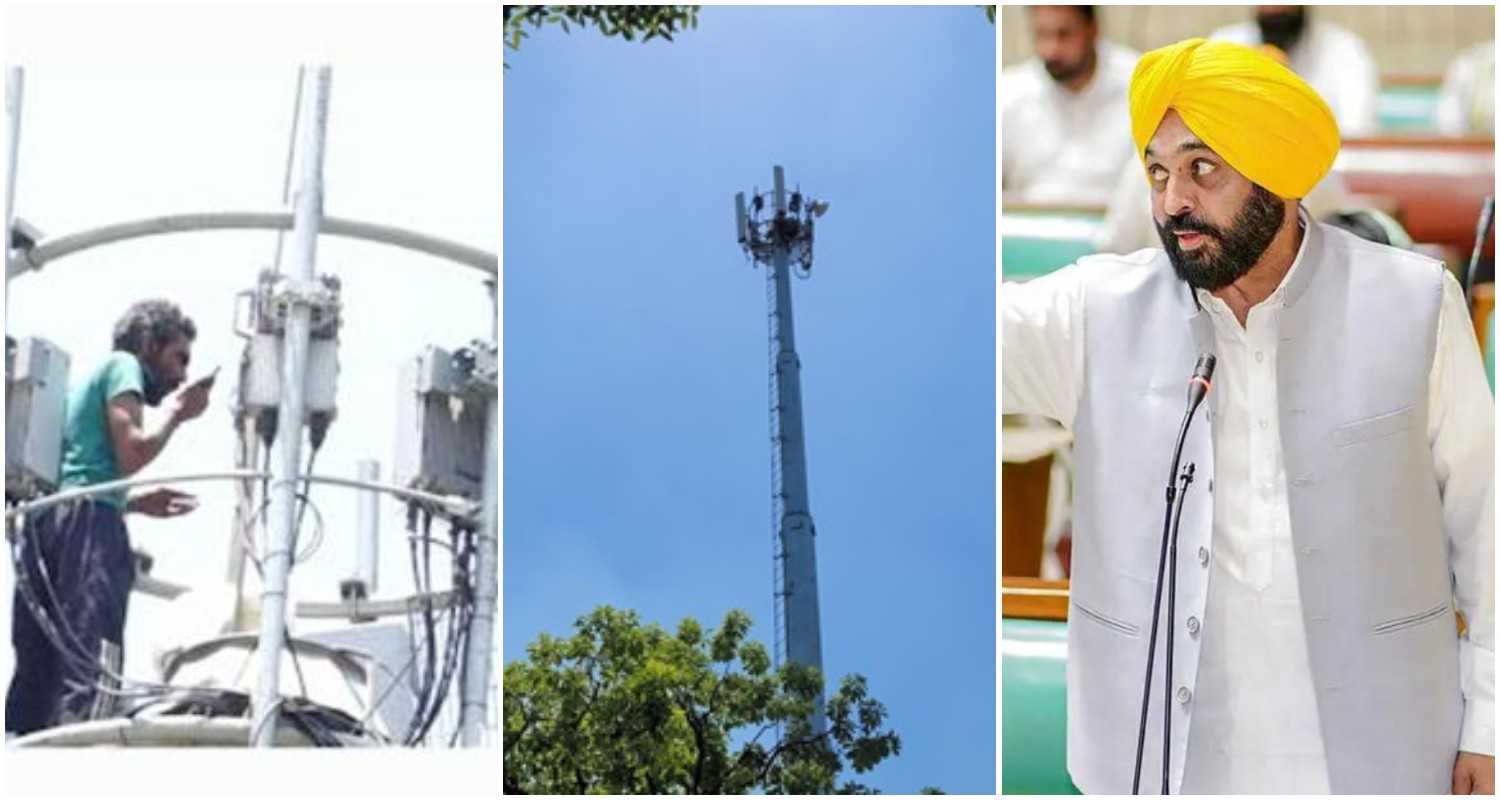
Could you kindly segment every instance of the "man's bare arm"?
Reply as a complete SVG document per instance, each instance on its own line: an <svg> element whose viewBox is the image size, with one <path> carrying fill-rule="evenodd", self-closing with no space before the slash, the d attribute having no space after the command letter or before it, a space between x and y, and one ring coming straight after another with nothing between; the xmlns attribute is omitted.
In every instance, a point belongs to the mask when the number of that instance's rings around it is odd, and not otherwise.
<svg viewBox="0 0 1500 800"><path fill-rule="evenodd" d="M131 477L157 457L181 422L177 414L169 414L157 430L148 433L144 430L142 400L138 394L128 393L116 397L108 404L107 411L108 425L117 467L122 477Z"/></svg>
<svg viewBox="0 0 1500 800"><path fill-rule="evenodd" d="M116 396L107 406L107 420L118 469L123 477L130 477L156 459L179 425L200 415L206 406L209 384L200 382L179 393L175 398L167 417L157 429L149 433L144 428L142 398L133 392Z"/></svg>

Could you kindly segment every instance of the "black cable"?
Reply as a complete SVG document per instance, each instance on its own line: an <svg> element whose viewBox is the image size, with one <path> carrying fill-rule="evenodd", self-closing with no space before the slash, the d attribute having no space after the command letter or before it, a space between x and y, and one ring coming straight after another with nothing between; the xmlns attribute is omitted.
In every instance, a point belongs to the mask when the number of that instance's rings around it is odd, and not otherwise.
<svg viewBox="0 0 1500 800"><path fill-rule="evenodd" d="M474 616L472 575L470 568L474 548L471 529L455 522L450 529L450 539L455 552L452 603L448 616L441 670L431 693L425 700L425 707L419 710L416 726L407 737L407 746L414 746L424 742L439 716L451 692L455 675L462 674L471 641L470 633ZM459 722L450 743L451 747L462 727L462 709Z"/></svg>
<svg viewBox="0 0 1500 800"><path fill-rule="evenodd" d="M300 535L300 531L303 524L310 499L311 479L315 462L320 449L320 445L314 445L311 450L305 475L302 495L303 501L298 513L292 532L292 553L296 553L296 543ZM321 543L321 529L319 529L319 543Z"/></svg>
<svg viewBox="0 0 1500 800"><path fill-rule="evenodd" d="M437 674L437 651L435 622L433 614L433 606L430 561L432 512L422 508L423 535L422 539L421 568L419 566L416 542L410 542L414 581L423 611L423 624L426 635L425 652L426 667L419 694L421 700L414 722L419 724L430 708L436 688ZM409 731L408 742L412 739Z"/></svg>
<svg viewBox="0 0 1500 800"><path fill-rule="evenodd" d="M297 541L310 499L311 477L314 464L319 451L319 445L314 445L311 449L303 488L302 503L292 531L288 556L295 564L297 548ZM299 656L290 636L289 629L283 628L284 643L291 655L303 697L308 698L307 687ZM321 525L320 527L318 544L321 542Z"/></svg>
<svg viewBox="0 0 1500 800"><path fill-rule="evenodd" d="M1187 489L1193 481L1195 464L1191 462L1184 469L1180 477L1181 486L1177 495L1170 535L1170 548L1169 557L1166 644L1164 656L1164 687L1162 795L1169 795L1170 754L1171 750L1171 700L1173 681L1173 667L1175 616L1175 589L1177 569L1177 548L1178 532Z"/></svg>
<svg viewBox="0 0 1500 800"><path fill-rule="evenodd" d="M442 674L433 702L419 731L412 744L419 744L424 740L434 724L449 693L454 675L458 671L459 660L458 655L462 649L462 644L467 638L465 633L471 625L473 616L472 607L465 606L449 614L449 627L448 638L445 642Z"/></svg>
<svg viewBox="0 0 1500 800"><path fill-rule="evenodd" d="M428 511L423 514L423 537L422 542L424 613L424 622L429 638L429 642L436 642L431 638L434 632L433 605L432 594L434 590L431 574L431 539L432 513ZM429 649L428 668L430 672L435 666L436 654L434 645Z"/></svg>
<svg viewBox="0 0 1500 800"><path fill-rule="evenodd" d="M460 614L455 610L447 615L447 629L443 645L444 652L442 663L441 677L435 681L432 697L420 720L417 731L408 744L414 745L422 744L440 712L451 682L453 645L457 638L456 634Z"/></svg>
<svg viewBox="0 0 1500 800"><path fill-rule="evenodd" d="M462 631L463 644L459 655L460 663L458 678L461 686L467 685L469 654L473 644L472 633L472 624L476 611L473 602L475 591L470 570L471 558L475 551L474 535L476 530L469 526L455 526L453 530L453 543L455 551L461 553L457 560L458 565L455 571L455 587L463 586L464 601L468 609L468 615ZM468 709L461 704L458 719L448 743L449 748L455 747L463 730Z"/></svg>
<svg viewBox="0 0 1500 800"><path fill-rule="evenodd" d="M1463 289L1466 305L1471 303L1471 291L1475 275L1490 228L1493 222L1495 199L1494 195L1489 195L1484 199L1477 223L1476 240L1464 273Z"/></svg>
<svg viewBox="0 0 1500 800"><path fill-rule="evenodd" d="M434 679L417 693L417 703L406 731L402 738L402 746L412 746L418 743L425 732L430 710L433 706L433 699L436 695L438 684L434 673ZM446 624L451 616L458 612L453 607L442 611L442 623ZM436 648L436 641L423 641L423 648ZM408 664L414 664L421 653L414 651Z"/></svg>

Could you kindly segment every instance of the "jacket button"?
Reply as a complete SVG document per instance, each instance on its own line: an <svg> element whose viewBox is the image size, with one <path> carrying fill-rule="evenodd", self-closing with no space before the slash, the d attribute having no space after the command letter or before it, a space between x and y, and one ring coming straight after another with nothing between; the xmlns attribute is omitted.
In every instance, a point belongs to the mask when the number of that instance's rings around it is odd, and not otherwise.
<svg viewBox="0 0 1500 800"><path fill-rule="evenodd" d="M1200 629L1200 624L1198 619L1195 617L1189 617L1186 622L1186 627L1190 634L1197 634Z"/></svg>
<svg viewBox="0 0 1500 800"><path fill-rule="evenodd" d="M1176 698L1180 704L1186 704L1191 700L1192 694L1190 690L1187 687L1183 686L1176 691Z"/></svg>
<svg viewBox="0 0 1500 800"><path fill-rule="evenodd" d="M1204 547L1200 547L1198 550L1198 560L1200 561L1200 565L1207 566L1209 559L1209 551Z"/></svg>

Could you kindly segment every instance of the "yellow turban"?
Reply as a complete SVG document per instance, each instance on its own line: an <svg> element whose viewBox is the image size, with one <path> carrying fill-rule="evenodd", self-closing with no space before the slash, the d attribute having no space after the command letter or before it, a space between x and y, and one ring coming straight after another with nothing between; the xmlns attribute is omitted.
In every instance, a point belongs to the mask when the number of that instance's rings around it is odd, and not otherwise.
<svg viewBox="0 0 1500 800"><path fill-rule="evenodd" d="M1340 136L1335 118L1324 100L1293 72L1262 51L1237 44L1193 38L1146 53L1135 66L1129 96L1132 130L1137 154L1141 157L1168 109L1176 109L1188 128L1216 153L1247 178L1283 198L1302 198L1329 171L1339 148Z"/></svg>

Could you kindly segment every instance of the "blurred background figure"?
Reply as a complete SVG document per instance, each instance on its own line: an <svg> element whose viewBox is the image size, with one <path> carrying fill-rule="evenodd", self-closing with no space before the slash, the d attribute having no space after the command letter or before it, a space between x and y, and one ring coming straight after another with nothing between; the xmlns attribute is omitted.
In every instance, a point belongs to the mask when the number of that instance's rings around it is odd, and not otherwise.
<svg viewBox="0 0 1500 800"><path fill-rule="evenodd" d="M1094 6L1035 6L1026 10L1034 57L1003 71L1001 79L1003 190L1023 202L1065 204L1098 204L1107 201L1121 166L1132 156L1128 125L1127 89L1138 53L1100 39Z"/></svg>
<svg viewBox="0 0 1500 800"><path fill-rule="evenodd" d="M1491 40L1474 46L1456 56L1445 74L1434 115L1435 128L1442 134L1456 136L1494 136L1495 89L1495 42Z"/></svg>
<svg viewBox="0 0 1500 800"><path fill-rule="evenodd" d="M1370 50L1359 36L1347 29L1321 19L1314 19L1308 7L1287 5L1269 6L1255 6L1255 20L1221 27L1208 37L1250 45L1271 44L1285 52L1287 65L1314 88L1329 103L1344 137L1368 135L1378 128L1379 70Z"/></svg>

